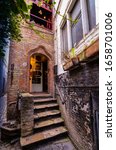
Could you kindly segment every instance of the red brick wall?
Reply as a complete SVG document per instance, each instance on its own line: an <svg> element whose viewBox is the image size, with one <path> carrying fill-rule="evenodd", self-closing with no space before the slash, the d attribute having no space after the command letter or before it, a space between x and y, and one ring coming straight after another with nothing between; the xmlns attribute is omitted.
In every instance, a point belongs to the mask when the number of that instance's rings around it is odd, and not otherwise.
<svg viewBox="0 0 116 150"><path fill-rule="evenodd" d="M22 39L20 42L11 42L10 53L9 63L8 82L8 107L9 116L14 113L13 112L10 108L11 106L12 110L14 106L10 105L9 106L10 102L12 102L16 101L17 95L17 91L19 90L25 92L30 92L29 83L29 76L30 60L30 56L35 53L40 53L45 55L48 59L48 72L49 70L48 77L48 92L52 94L55 92L53 92L54 88L53 89L54 81L54 76L53 72L54 62L54 52L53 37L53 33L45 29L42 29L38 27L35 28L39 30L42 31L38 33L41 35L38 35L32 30L27 27L29 26L25 24L21 29L23 38ZM14 68L13 72L11 69L11 65L14 64ZM44 36L45 38L45 39L42 37L40 36ZM11 114L9 111L12 111ZM12 85L11 83L12 81Z"/></svg>

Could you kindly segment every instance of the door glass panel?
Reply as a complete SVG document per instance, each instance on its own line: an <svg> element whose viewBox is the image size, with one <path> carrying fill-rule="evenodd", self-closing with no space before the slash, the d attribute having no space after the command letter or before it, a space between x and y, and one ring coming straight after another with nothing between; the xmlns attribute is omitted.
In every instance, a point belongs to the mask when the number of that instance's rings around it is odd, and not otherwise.
<svg viewBox="0 0 116 150"><path fill-rule="evenodd" d="M35 84L41 84L41 72L39 71L34 71L33 74L32 79L32 83Z"/></svg>
<svg viewBox="0 0 116 150"><path fill-rule="evenodd" d="M41 62L36 62L35 67L35 71L32 72L32 84L41 84L41 78L42 74L41 69Z"/></svg>
<svg viewBox="0 0 116 150"><path fill-rule="evenodd" d="M48 87L47 88L48 84L47 86L48 83L47 78L48 80L47 69L47 59L44 55L38 54L37 55L35 54L33 55L32 56L30 60L30 91L33 92L38 92L47 91Z"/></svg>

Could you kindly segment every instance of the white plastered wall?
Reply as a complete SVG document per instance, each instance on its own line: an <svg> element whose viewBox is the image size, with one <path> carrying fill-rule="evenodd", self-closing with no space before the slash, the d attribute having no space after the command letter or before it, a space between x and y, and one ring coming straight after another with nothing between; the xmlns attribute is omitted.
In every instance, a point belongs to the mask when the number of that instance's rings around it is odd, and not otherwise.
<svg viewBox="0 0 116 150"><path fill-rule="evenodd" d="M61 61L62 48L61 29L62 24L63 22L63 18L59 15L57 15L54 17L55 21L55 44L54 42L55 46L55 53L56 51L55 56L55 64L58 65L58 75L63 73L66 71L64 71L62 66L63 64L62 59ZM74 1L75 3L75 0L57 0L56 3L55 8L56 10L58 6L59 7L58 11L60 11L60 14L62 15L66 14L64 15L67 15L67 10L72 7L70 6L73 5ZM95 0L96 14L96 26L99 22L99 0ZM59 1L60 1L60 5L58 5Z"/></svg>

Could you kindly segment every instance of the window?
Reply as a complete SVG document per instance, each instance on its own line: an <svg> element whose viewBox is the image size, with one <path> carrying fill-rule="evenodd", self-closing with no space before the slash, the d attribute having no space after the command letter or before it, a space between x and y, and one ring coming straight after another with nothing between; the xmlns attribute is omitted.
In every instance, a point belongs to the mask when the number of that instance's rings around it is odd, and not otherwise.
<svg viewBox="0 0 116 150"><path fill-rule="evenodd" d="M50 5L46 3L43 1L42 0L42 5L40 6L39 7L38 3L33 2L32 8L30 12L30 21L34 22L42 27L48 28L48 29L52 30L52 10L50 9Z"/></svg>
<svg viewBox="0 0 116 150"><path fill-rule="evenodd" d="M77 23L72 22L67 19L67 20L62 29L62 36L61 40L63 53L69 50L71 50L72 47L76 47L81 40L83 39L83 35L89 34L88 33L89 31L96 26L96 22L95 5L95 0L75 0L75 3L74 1L70 3L65 12L65 16L66 14L67 18L70 18L71 16L72 21L77 20ZM65 21L61 21L61 25L63 22ZM61 55L64 57L66 56ZM66 55L67 58L68 55ZM65 53L67 54L69 53Z"/></svg>
<svg viewBox="0 0 116 150"><path fill-rule="evenodd" d="M73 8L70 14L71 14L71 18L74 20L76 19L79 21L75 24L73 23L71 28L72 38L72 47L74 47L83 37L82 21L81 13L80 0L76 1L76 3Z"/></svg>
<svg viewBox="0 0 116 150"><path fill-rule="evenodd" d="M96 23L96 19L95 8L95 0L87 0L87 8L88 12L89 26L89 30L90 30L95 27Z"/></svg>
<svg viewBox="0 0 116 150"><path fill-rule="evenodd" d="M62 29L62 36L63 48L62 46L63 50L64 51L68 51L68 44L67 40L68 42L67 35L67 23L65 23Z"/></svg>

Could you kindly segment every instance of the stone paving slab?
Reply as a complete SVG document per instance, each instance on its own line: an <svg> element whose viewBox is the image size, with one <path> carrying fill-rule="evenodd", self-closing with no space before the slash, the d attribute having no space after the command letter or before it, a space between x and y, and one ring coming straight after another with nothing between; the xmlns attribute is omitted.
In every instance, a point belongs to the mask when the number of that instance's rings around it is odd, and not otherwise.
<svg viewBox="0 0 116 150"><path fill-rule="evenodd" d="M76 149L73 145L71 141L67 138L65 139L59 140L55 142L47 143L43 143L43 145L36 144L35 146L27 148L29 149L27 150L76 150ZM22 150L22 149L20 145L19 141L13 144L8 143L4 143L0 141L0 150Z"/></svg>

